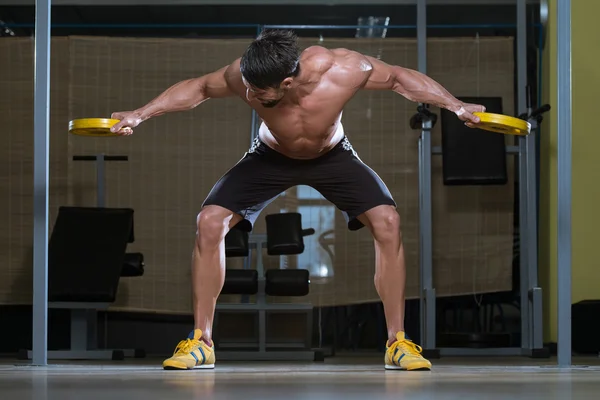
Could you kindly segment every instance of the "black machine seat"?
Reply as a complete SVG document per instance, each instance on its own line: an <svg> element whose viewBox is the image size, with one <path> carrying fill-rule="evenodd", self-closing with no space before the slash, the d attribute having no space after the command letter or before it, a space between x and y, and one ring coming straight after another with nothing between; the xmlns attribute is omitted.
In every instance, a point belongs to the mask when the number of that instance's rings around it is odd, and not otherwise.
<svg viewBox="0 0 600 400"><path fill-rule="evenodd" d="M65 207L60 207L57 219L49 241L48 280L49 301L56 302L114 302L120 278L123 273L131 274L132 270L127 265L141 265L139 256L126 256L126 248L133 235L133 209L127 208ZM141 268L137 268L134 276L139 275ZM141 262L143 274L143 256Z"/></svg>

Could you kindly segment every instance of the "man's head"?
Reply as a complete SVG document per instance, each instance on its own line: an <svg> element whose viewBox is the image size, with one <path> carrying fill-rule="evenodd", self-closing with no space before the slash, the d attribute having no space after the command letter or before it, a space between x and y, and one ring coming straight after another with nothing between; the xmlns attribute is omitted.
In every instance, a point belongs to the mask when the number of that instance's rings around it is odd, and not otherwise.
<svg viewBox="0 0 600 400"><path fill-rule="evenodd" d="M273 30L262 32L250 45L246 50L241 59L240 65L244 83L247 87L250 99L250 94L266 107L274 107L283 97L286 91L290 89L294 77L298 75L300 50L297 44L297 38L292 31Z"/></svg>

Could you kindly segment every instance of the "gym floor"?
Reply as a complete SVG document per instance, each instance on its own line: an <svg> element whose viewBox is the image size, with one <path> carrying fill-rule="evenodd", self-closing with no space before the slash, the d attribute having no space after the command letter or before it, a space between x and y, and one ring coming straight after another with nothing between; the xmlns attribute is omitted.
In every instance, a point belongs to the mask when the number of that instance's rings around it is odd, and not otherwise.
<svg viewBox="0 0 600 400"><path fill-rule="evenodd" d="M247 399L276 400L315 399L323 400L338 399L484 399L555 399L559 400L580 399L598 399L600 391L600 358L574 359L574 368L556 369L554 359L540 361L519 358L499 359L449 359L436 360L433 372L384 371L381 356L327 358L324 363L314 363L220 362L215 370L163 371L160 366L161 360L148 359L119 362L61 362L45 367L34 367L9 360L0 360L0 398L7 399L63 400L78 399L129 399Z"/></svg>

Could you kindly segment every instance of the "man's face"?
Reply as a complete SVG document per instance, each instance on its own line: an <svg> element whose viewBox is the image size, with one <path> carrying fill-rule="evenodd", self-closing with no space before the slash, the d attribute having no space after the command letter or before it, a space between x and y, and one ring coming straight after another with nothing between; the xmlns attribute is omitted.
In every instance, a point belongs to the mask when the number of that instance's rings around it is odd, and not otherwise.
<svg viewBox="0 0 600 400"><path fill-rule="evenodd" d="M285 88L281 87L277 88L260 89L256 88L251 85L242 77L243 82L246 87L246 96L249 102L255 100L259 102L263 107L268 108L272 108L276 106L281 100L285 94Z"/></svg>

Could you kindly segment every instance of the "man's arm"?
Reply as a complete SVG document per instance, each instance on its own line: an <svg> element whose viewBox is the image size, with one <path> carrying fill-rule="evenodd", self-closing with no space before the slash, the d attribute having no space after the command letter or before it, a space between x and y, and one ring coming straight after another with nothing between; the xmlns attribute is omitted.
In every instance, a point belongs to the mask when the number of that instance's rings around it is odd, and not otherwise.
<svg viewBox="0 0 600 400"><path fill-rule="evenodd" d="M125 134L131 134L131 129L150 118L158 116L171 112L189 110L196 107L205 101L211 98L222 98L236 95L228 85L227 79L227 75L231 73L231 66L226 66L216 71L200 77L186 80L176 83L147 104L133 111L113 113L112 118L121 120L110 129L114 132L122 131Z"/></svg>
<svg viewBox="0 0 600 400"><path fill-rule="evenodd" d="M471 114L474 112L485 112L485 106L464 103L457 99L447 90L440 84L431 78L424 74L414 70L388 64L375 58L356 53L358 58L357 62L361 63L361 69L366 70L365 66L370 66L369 75L363 86L363 89L370 90L392 90L400 94L411 101L433 105L454 112L462 121L467 121L468 125L480 122L479 118Z"/></svg>

